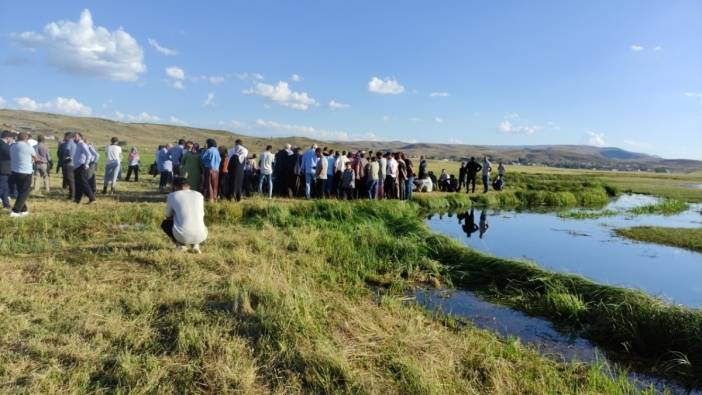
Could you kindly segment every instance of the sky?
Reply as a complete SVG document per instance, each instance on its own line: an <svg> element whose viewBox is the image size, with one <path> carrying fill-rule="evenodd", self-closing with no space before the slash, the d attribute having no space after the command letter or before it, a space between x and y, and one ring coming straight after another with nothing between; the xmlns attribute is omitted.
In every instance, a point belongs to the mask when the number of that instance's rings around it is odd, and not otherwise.
<svg viewBox="0 0 702 395"><path fill-rule="evenodd" d="M616 147L673 158L702 159L702 1L356 1L218 1L196 2L14 1L0 0L0 107L108 118L124 122L151 122L229 130L254 136L304 136L329 140L389 140L490 145L584 144Z"/></svg>

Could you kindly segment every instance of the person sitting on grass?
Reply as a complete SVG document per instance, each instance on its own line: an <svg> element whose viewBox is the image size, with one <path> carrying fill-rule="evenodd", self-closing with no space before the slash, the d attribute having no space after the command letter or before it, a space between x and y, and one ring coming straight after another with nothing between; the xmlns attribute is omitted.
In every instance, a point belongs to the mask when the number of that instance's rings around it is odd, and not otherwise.
<svg viewBox="0 0 702 395"><path fill-rule="evenodd" d="M169 193L167 199L167 206L165 212L166 217L160 226L163 230L171 239L179 250L187 251L190 244L194 253L201 253L200 244L206 240L208 233L204 220L204 198L201 193L190 189L190 185L186 183L184 178L178 177L173 180L174 192Z"/></svg>
<svg viewBox="0 0 702 395"><path fill-rule="evenodd" d="M493 181L492 185L494 190L499 191L503 190L504 185L503 175L498 175L498 177Z"/></svg>

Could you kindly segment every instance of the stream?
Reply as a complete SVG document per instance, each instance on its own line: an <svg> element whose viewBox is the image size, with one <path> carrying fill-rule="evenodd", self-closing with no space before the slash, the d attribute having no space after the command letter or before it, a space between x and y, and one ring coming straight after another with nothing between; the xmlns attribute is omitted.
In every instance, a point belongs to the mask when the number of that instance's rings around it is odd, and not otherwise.
<svg viewBox="0 0 702 395"><path fill-rule="evenodd" d="M626 209L656 202L656 198L643 195L624 195L609 204L605 209L621 212L615 216L592 219L561 219L556 212L525 212L484 209L471 209L458 213L436 214L429 217L426 222L432 230L459 240L467 246L494 256L530 260L544 268L558 272L582 275L598 283L637 289L670 302L696 308L702 307L702 254L674 247L630 240L616 235L613 229L637 226L702 227L701 205L691 205L690 210L674 215L632 215L625 213Z"/></svg>

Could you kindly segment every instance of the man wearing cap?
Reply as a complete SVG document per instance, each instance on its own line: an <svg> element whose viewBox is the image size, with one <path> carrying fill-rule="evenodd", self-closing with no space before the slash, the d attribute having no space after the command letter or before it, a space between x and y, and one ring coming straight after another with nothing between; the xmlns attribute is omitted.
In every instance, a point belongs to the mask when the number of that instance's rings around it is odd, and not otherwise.
<svg viewBox="0 0 702 395"><path fill-rule="evenodd" d="M11 217L21 217L29 214L27 209L26 202L29 196L32 182L33 170L33 164L36 159L35 151L27 142L29 137L26 132L20 132L17 138L17 142L11 146L11 167L13 183L17 186L18 193L17 198L10 214Z"/></svg>

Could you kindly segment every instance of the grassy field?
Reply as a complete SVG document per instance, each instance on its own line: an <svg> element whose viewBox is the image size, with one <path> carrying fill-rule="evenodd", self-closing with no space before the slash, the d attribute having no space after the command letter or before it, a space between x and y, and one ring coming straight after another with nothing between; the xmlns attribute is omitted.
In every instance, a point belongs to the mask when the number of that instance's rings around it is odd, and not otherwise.
<svg viewBox="0 0 702 395"><path fill-rule="evenodd" d="M673 246L687 249L699 252L702 252L702 228L676 228L654 227L632 227L634 228L616 229L617 234L635 240L655 243Z"/></svg>
<svg viewBox="0 0 702 395"><path fill-rule="evenodd" d="M464 194L419 195L417 205L398 202L356 203L249 200L243 204L220 203L206 207L210 237L201 256L176 252L158 228L164 199L150 176L137 183L120 183L120 196L100 199L97 206L78 206L61 200L62 191L34 195L29 204L33 215L15 222L3 215L0 224L4 232L0 247L0 381L7 392L199 392L508 393L610 393L637 393L631 382L609 366L557 362L541 356L531 347L434 315L406 302L405 291L417 284L449 283L479 292L495 301L569 325L585 332L607 348L636 357L655 360L680 377L687 377L697 370L675 360L668 350L682 350L696 367L699 344L686 344L683 339L698 338L700 314L668 306L639 293L600 286L574 277L552 274L526 264L482 256L447 238L431 234L421 221L419 212L481 203ZM571 194L588 187L573 181Z"/></svg>
<svg viewBox="0 0 702 395"><path fill-rule="evenodd" d="M1 217L0 226L7 231L0 246L3 255L0 264L0 379L4 392L62 393L73 392L199 392L288 393L312 392L377 393L541 393L546 389L555 393L635 393L633 385L606 366L555 362L512 339L502 340L488 332L438 319L405 301L403 289L415 283L443 277L439 263L418 254L419 241L411 228L397 234L399 227L420 225L399 202L377 205L361 204L359 211L368 215L348 222L356 207L345 203L315 204L254 200L239 205L224 203L208 207L209 238L203 256L176 252L158 229L163 203L124 204L104 199L95 206L85 207L36 197L30 204L34 215L16 222ZM382 222L368 216L384 214L395 221ZM370 288L367 284L388 284L388 288ZM310 216L289 215L303 209Z"/></svg>
<svg viewBox="0 0 702 395"><path fill-rule="evenodd" d="M693 186L702 184L702 172L686 173L662 174L638 172L611 172L588 170L580 170L533 166L515 166L507 165L506 182L508 186L514 182L512 175L524 177L534 180L551 177L556 177L563 180L567 180L573 177L586 179L593 183L599 183L615 189L620 192L638 193L659 196L694 203L702 202L702 189ZM430 168L438 175L442 169L446 168L448 173L458 175L458 170L461 162L451 161L430 161ZM497 169L497 163L493 163L493 167Z"/></svg>

